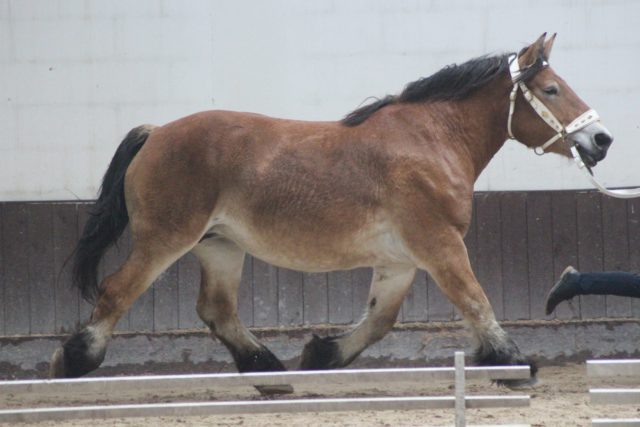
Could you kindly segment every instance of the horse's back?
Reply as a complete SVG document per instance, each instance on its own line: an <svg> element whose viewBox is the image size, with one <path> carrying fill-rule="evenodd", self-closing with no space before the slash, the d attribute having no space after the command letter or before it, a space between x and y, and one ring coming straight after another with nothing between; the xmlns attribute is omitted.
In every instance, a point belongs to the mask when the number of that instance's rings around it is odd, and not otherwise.
<svg viewBox="0 0 640 427"><path fill-rule="evenodd" d="M236 242L249 252L278 264L305 270L326 270L370 263L372 259L401 256L399 247L383 247L392 241L393 225L386 207L386 174L389 168L387 156L383 148L357 138L356 133L336 122L310 122L276 119L256 114L221 111L210 111L189 116L156 129L132 166L132 186L154 188L146 201L132 201L136 205L147 204L146 209L161 210L167 205L172 206L174 222L179 222L178 216L205 216L210 230Z"/></svg>

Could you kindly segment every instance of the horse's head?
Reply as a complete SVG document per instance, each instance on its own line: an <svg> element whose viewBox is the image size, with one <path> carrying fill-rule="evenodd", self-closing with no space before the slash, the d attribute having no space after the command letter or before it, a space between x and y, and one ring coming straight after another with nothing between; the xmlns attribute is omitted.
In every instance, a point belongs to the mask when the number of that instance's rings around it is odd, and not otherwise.
<svg viewBox="0 0 640 427"><path fill-rule="evenodd" d="M595 166L597 162L603 160L613 140L611 133L600 123L597 113L586 104L548 64L548 60L555 38L555 34L545 42L545 33L536 42L521 50L518 55L512 58L511 73L513 85L508 125L510 137L517 139L524 144L535 149L538 154L545 152L552 152L571 157L571 146L575 146L583 161L589 166Z"/></svg>

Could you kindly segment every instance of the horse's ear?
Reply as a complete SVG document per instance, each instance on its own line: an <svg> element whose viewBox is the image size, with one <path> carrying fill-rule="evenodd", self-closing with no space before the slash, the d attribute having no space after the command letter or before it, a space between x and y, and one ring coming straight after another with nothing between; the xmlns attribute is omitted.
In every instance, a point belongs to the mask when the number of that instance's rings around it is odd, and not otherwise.
<svg viewBox="0 0 640 427"><path fill-rule="evenodd" d="M545 32L532 44L521 51L519 55L520 61L520 67L523 69L534 64L538 59L542 55L544 55L546 32Z"/></svg>
<svg viewBox="0 0 640 427"><path fill-rule="evenodd" d="M556 37L557 33L554 33L549 39L544 42L544 47L543 56L546 61L549 61L550 54Z"/></svg>

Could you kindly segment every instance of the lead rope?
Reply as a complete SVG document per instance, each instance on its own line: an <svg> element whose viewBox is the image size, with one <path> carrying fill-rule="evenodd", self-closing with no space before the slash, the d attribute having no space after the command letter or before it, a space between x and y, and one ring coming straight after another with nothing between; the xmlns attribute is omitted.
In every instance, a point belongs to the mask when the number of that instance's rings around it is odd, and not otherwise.
<svg viewBox="0 0 640 427"><path fill-rule="evenodd" d="M507 126L508 134L511 139L516 139L513 134L512 129L512 120L518 88L521 90L525 99L532 107L537 114L552 128L558 133L542 145L534 148L534 152L538 155L542 155L546 153L546 149L558 140L564 140L567 135L578 131L595 122L599 121L599 117L596 111L591 109L582 114L565 127L538 98L534 96L524 83L518 79L521 71L519 67L518 56L514 54L510 59L510 72L513 84L513 88L510 94L510 101L508 121ZM629 189L609 189L597 181L590 168L585 165L574 143L570 148L574 160L579 169L582 170L592 184L601 192L612 197L625 199L630 198L640 197L640 187Z"/></svg>
<svg viewBox="0 0 640 427"><path fill-rule="evenodd" d="M612 197L626 199L640 197L640 188L624 189L609 189L596 180L591 170L584 163L578 152L576 147L572 144L571 150L574 160L579 169L582 170L589 180L599 191Z"/></svg>

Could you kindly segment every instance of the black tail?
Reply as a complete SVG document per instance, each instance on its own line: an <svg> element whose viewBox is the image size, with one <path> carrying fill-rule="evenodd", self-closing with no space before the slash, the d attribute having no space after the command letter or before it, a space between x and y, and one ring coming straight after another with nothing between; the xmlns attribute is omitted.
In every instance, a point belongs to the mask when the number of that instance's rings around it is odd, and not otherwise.
<svg viewBox="0 0 640 427"><path fill-rule="evenodd" d="M152 130L154 126L144 125L132 129L126 136L119 146L104 176L97 201L92 209L79 241L75 249L73 276L73 285L79 289L84 299L94 303L100 291L97 281L97 272L99 263L105 252L122 234L129 220L124 194L124 187L125 173L132 160L144 144Z"/></svg>

